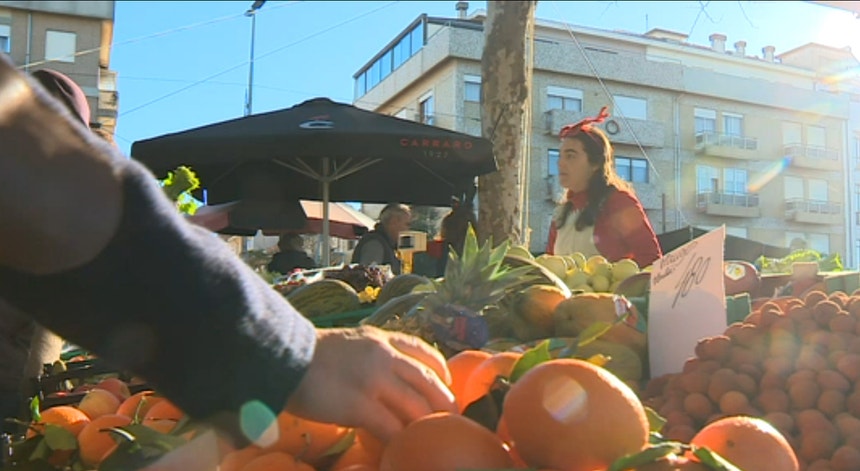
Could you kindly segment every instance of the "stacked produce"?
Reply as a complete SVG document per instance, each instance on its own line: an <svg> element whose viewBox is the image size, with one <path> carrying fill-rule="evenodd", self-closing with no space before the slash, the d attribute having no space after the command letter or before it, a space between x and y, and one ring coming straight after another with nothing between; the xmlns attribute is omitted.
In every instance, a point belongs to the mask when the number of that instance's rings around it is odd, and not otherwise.
<svg viewBox="0 0 860 471"><path fill-rule="evenodd" d="M781 431L798 455L801 469L843 471L860 469L860 331L860 295L837 292L828 295L821 291L811 291L803 297L784 297L762 304L743 321L730 325L722 335L701 339L695 349L696 356L685 363L682 373L653 379L646 389L644 400L668 420L663 431L668 438L687 440L704 426L723 416L742 414L763 418Z"/></svg>
<svg viewBox="0 0 860 471"><path fill-rule="evenodd" d="M571 290L582 292L615 292L623 281L641 271L636 262L631 259L622 259L613 263L608 261L605 257L598 255L587 257L581 253L577 252L566 256L542 254L534 259L538 264L543 265L563 281ZM523 253L519 249L516 253Z"/></svg>

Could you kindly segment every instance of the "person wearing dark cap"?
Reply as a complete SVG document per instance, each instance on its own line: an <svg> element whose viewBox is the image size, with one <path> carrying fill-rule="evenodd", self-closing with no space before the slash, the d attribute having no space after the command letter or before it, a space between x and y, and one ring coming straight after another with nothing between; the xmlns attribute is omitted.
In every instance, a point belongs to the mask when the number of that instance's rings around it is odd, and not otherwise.
<svg viewBox="0 0 860 471"><path fill-rule="evenodd" d="M282 410L307 419L364 428L385 441L416 419L437 411L456 412L456 403L448 387L452 378L441 353L417 337L366 326L355 328L317 328L224 244L212 244L211 233L186 221L163 192L152 173L59 112L61 106L0 56L0 164L0 297L74 343L143 378L194 419L208 421L237 439L264 441Z"/></svg>

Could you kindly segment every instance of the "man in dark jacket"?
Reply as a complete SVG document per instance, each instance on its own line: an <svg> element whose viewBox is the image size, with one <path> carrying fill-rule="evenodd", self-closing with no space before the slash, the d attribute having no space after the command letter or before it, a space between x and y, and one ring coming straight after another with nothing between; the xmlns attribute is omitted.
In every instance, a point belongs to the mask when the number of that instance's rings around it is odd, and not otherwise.
<svg viewBox="0 0 860 471"><path fill-rule="evenodd" d="M367 266L372 264L383 265L390 265L392 274L399 275L402 269L401 262L397 254L399 236L400 232L408 230L412 217L410 208L402 204L389 204L383 208L379 217L379 221L374 228L362 237L353 252L352 262Z"/></svg>

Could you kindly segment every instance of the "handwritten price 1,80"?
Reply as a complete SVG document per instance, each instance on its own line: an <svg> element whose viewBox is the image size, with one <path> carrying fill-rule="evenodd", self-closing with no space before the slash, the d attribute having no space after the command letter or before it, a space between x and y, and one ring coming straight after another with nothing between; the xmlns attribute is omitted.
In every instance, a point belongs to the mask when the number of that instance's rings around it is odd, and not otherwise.
<svg viewBox="0 0 860 471"><path fill-rule="evenodd" d="M693 287L697 286L702 282L710 264L711 259L699 256L692 258L679 282L674 286L677 291L672 304L673 309L679 300L685 297Z"/></svg>

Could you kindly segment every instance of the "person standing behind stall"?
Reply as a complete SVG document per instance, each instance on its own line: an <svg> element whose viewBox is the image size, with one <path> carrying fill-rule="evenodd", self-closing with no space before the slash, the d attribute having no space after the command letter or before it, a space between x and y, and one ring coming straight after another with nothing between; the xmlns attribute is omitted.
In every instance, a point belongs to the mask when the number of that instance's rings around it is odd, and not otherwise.
<svg viewBox="0 0 860 471"><path fill-rule="evenodd" d="M353 252L352 263L368 266L372 264L383 265L390 265L393 276L401 274L402 264L397 254L399 234L409 229L412 217L411 210L407 205L393 203L385 206L380 213L379 221L372 230L366 233L359 241Z"/></svg>
<svg viewBox="0 0 860 471"><path fill-rule="evenodd" d="M468 200L464 203L458 197L452 197L452 210L442 219L440 227L440 236L445 247L437 265L437 271L440 276L444 274L445 269L449 256L449 252L454 251L458 255L462 255L463 249L468 228L470 225L476 230L477 223L472 205Z"/></svg>
<svg viewBox="0 0 860 471"><path fill-rule="evenodd" d="M303 247L303 240L301 236L297 234L285 234L280 236L278 243L279 252L274 255L267 267L270 272L275 272L283 274L288 274L297 268L308 269L317 267L316 263L308 256Z"/></svg>
<svg viewBox="0 0 860 471"><path fill-rule="evenodd" d="M626 258L633 259L641 267L647 267L663 255L658 240L640 202L629 184L619 177L615 171L613 150L606 135L594 125L603 122L609 115L605 106L596 117L586 118L575 124L564 126L560 133L561 143L558 165L560 185L567 190L564 199L558 206L553 216L547 249L548 254L565 255L580 251L587 257L601 255L611 262Z"/></svg>

